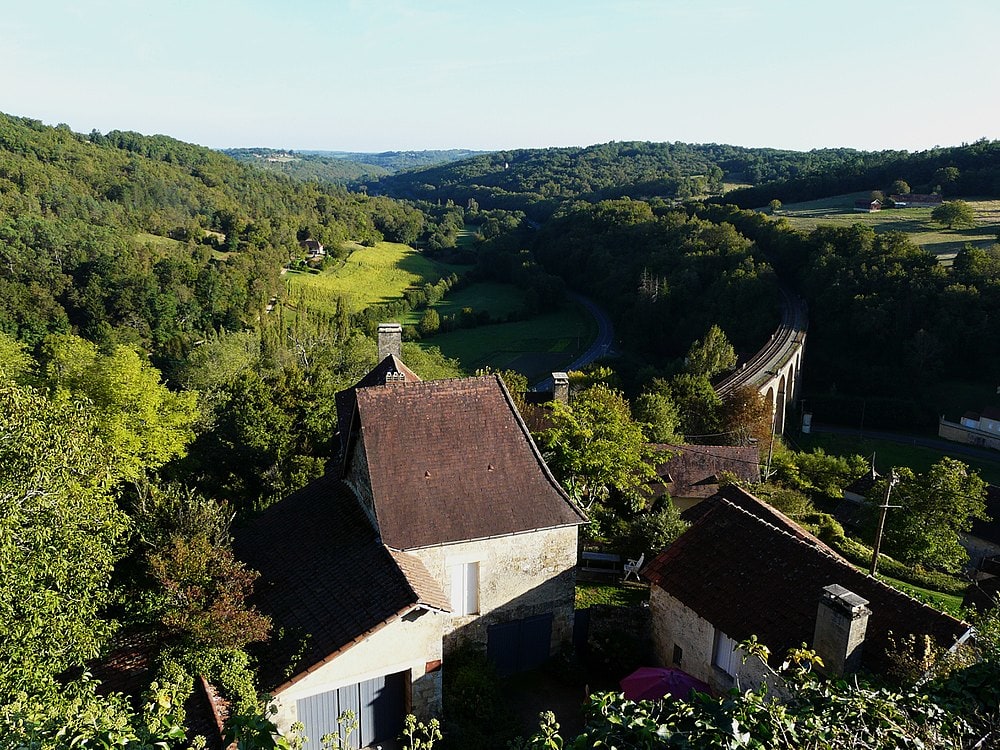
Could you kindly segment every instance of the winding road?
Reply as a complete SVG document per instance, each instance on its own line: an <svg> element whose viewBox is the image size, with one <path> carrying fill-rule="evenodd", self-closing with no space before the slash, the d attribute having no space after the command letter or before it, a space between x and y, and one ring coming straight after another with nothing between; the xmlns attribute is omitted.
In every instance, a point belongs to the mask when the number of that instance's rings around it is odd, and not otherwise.
<svg viewBox="0 0 1000 750"><path fill-rule="evenodd" d="M577 370L608 354L612 346L614 334L613 324L607 314L590 299L574 292L566 292L569 298L584 307L597 323L598 327L598 335L588 349L565 367L565 371ZM531 390L540 391L551 390L553 386L551 375L543 380L533 385Z"/></svg>

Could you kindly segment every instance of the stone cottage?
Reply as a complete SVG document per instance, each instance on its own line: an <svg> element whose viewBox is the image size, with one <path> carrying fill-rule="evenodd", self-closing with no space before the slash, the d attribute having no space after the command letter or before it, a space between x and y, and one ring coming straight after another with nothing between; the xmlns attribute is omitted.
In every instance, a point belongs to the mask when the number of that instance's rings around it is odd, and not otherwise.
<svg viewBox="0 0 1000 750"><path fill-rule="evenodd" d="M400 361L400 326L380 326L380 363L354 387L338 395L341 457L329 474L272 506L236 536L237 554L262 574L257 593L258 606L274 618L276 635L263 651L262 678L275 697L282 730L299 720L313 739L336 729L336 717L349 707L361 718L357 740L364 744L397 736L405 712L432 717L440 712L441 675L451 651L463 643L483 649L503 674L538 665L571 638L578 527L586 518L551 475L499 376L423 382Z"/></svg>

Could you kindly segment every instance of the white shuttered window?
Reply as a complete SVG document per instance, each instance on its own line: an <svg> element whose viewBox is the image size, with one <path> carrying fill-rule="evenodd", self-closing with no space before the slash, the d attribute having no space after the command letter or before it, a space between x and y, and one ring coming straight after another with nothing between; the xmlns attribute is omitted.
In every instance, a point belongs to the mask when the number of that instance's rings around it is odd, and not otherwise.
<svg viewBox="0 0 1000 750"><path fill-rule="evenodd" d="M479 562L467 562L451 566L451 602L454 614L459 615L479 614Z"/></svg>

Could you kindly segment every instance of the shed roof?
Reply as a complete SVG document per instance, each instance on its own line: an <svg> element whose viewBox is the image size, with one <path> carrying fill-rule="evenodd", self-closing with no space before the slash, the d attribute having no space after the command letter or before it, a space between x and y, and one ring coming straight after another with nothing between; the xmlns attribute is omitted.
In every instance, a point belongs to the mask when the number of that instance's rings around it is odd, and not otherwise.
<svg viewBox="0 0 1000 750"><path fill-rule="evenodd" d="M384 544L402 550L577 524L587 520L550 473L498 375L471 378L405 383L358 388L356 395L360 436L353 450L365 450L377 522Z"/></svg>
<svg viewBox="0 0 1000 750"><path fill-rule="evenodd" d="M448 601L421 562L412 556L395 554L384 546L348 486L329 474L274 504L234 533L234 548L239 558L261 573L252 602L274 620L272 640L257 650L263 688L278 690L346 649L368 634L417 607L448 610Z"/></svg>
<svg viewBox="0 0 1000 750"><path fill-rule="evenodd" d="M757 484L760 480L759 455L757 446L724 446L657 444L652 447L671 453L669 459L658 464L656 471L660 481L650 484L655 494L669 493L672 498L708 498L719 490L719 477L722 472L731 472L744 481Z"/></svg>
<svg viewBox="0 0 1000 750"><path fill-rule="evenodd" d="M793 535L775 511L745 492L740 505L722 496L709 500L692 526L645 568L642 575L734 639L743 640L753 635L770 648L774 658L781 660L789 648L813 641L817 609L824 587L835 583L868 600L871 611L862 661L872 671L884 671L889 667L890 631L900 643L907 634L930 635L940 646L949 647L969 628L966 624L923 604L854 568L805 531Z"/></svg>

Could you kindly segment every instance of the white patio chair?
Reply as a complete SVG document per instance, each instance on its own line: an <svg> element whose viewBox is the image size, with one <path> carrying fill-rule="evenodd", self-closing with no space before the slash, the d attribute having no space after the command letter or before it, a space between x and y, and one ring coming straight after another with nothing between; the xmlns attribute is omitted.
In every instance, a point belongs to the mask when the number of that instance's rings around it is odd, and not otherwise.
<svg viewBox="0 0 1000 750"><path fill-rule="evenodd" d="M624 566L624 570L625 574L624 579L627 580L629 576L633 574L636 576L636 580L640 580L638 574L643 564L645 556L643 552L638 559L631 559L627 560Z"/></svg>

